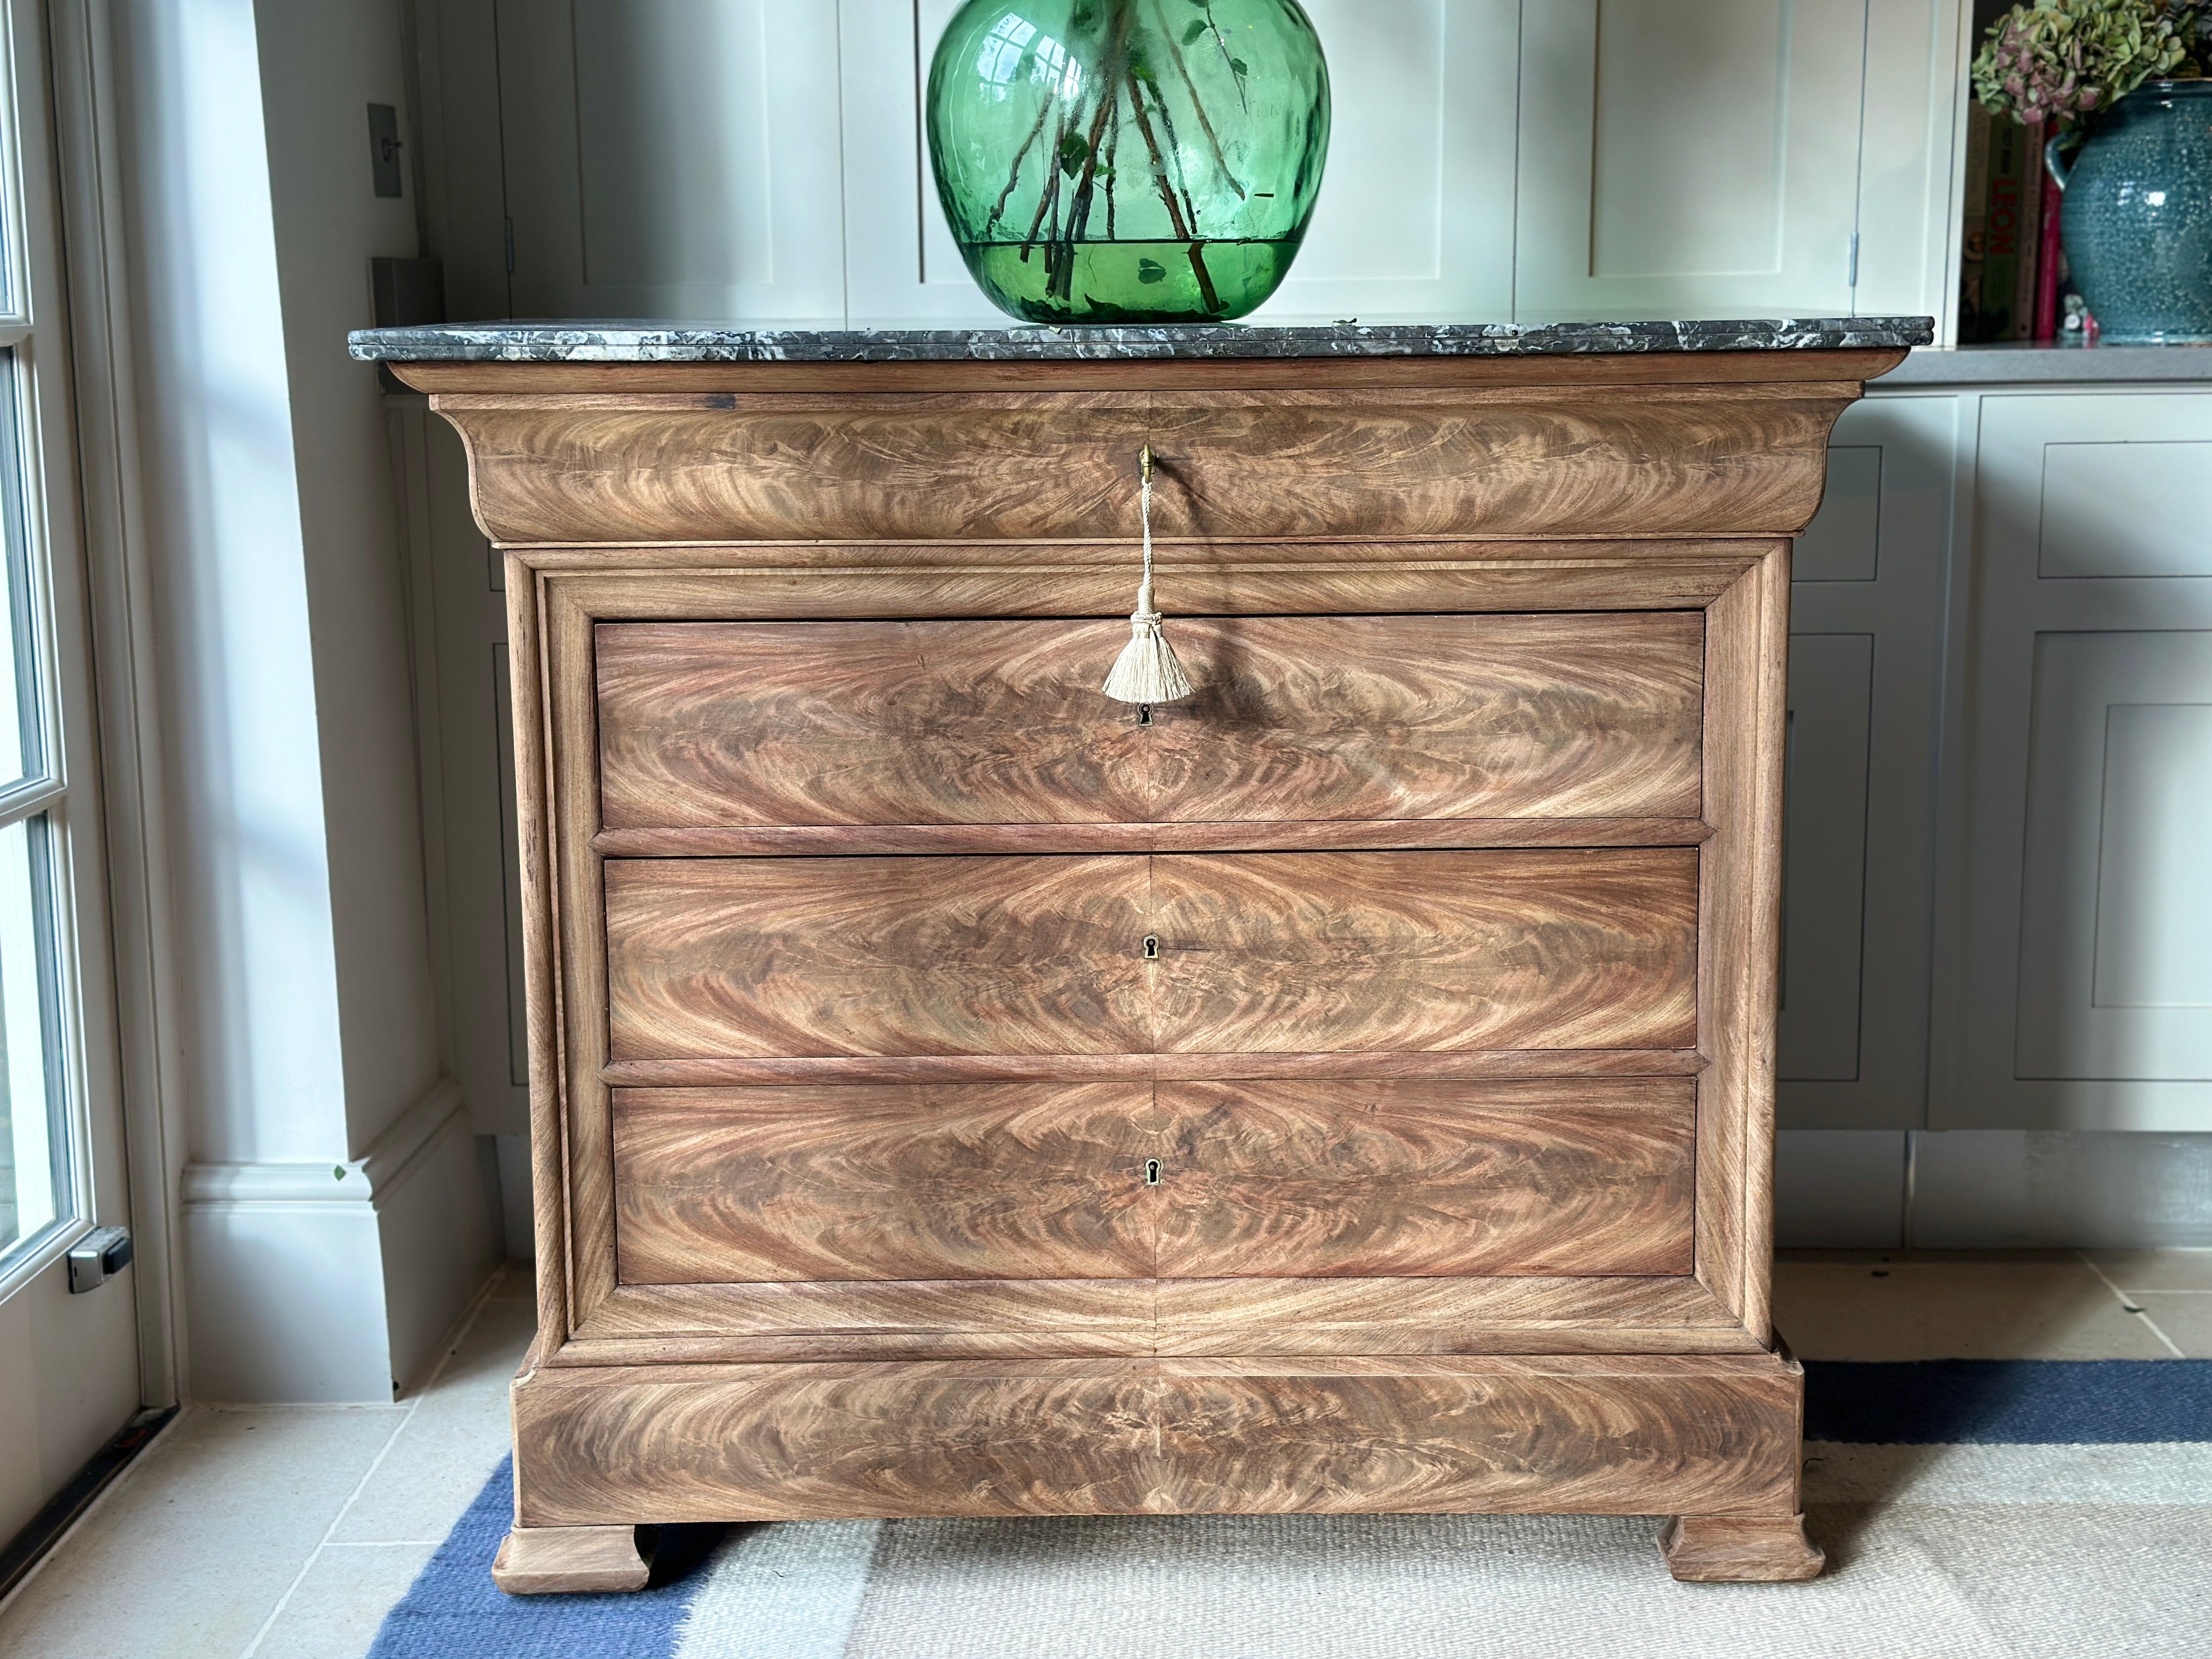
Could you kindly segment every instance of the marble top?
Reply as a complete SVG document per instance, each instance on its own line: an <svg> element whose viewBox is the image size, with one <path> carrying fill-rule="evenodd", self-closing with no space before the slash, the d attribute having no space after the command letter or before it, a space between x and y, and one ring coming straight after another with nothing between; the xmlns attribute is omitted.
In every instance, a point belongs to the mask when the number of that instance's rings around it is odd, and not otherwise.
<svg viewBox="0 0 2212 1659"><path fill-rule="evenodd" d="M1897 348L1929 344L1935 336L1929 316L1710 321L1582 322L1549 325L1133 325L1057 328L1040 325L967 329L851 328L743 328L613 321L493 322L357 331L349 336L350 354L363 361L648 362L857 362L1498 356Z"/></svg>

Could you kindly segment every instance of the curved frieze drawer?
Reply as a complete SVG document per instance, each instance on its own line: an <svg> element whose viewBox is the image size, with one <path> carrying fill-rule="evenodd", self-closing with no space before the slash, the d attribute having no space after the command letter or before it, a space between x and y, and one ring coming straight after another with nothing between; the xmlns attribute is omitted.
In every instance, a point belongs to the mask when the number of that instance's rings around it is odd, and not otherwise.
<svg viewBox="0 0 2212 1659"><path fill-rule="evenodd" d="M478 520L497 544L574 544L800 539L1135 538L1139 533L1134 465L1147 443L1158 459L1153 529L1163 537L1794 535L1811 519L1821 495L1826 435L1857 384L1816 380L1732 386L1723 398L1705 386L1618 388L1599 396L1576 386L1300 392L704 394L552 407L530 398L441 397L439 406L467 439Z"/></svg>

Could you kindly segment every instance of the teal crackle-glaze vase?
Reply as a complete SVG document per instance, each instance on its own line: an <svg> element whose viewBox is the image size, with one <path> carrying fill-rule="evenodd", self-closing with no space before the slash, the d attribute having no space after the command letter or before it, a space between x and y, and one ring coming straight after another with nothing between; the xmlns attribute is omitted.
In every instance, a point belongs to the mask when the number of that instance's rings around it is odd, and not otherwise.
<svg viewBox="0 0 2212 1659"><path fill-rule="evenodd" d="M2046 148L2052 172L2064 191L2060 228L2069 268L2106 343L2212 343L2212 81L2161 81L2147 83L2090 119L2069 164L2063 149L2071 135L2061 135Z"/></svg>
<svg viewBox="0 0 2212 1659"><path fill-rule="evenodd" d="M949 225L976 283L995 304L1018 319L1057 324L1219 321L1245 315L1266 300L1283 280L1301 244L1322 180L1331 119L1328 70L1316 33L1296 0L967 0L940 38L929 73L926 118L934 178Z"/></svg>

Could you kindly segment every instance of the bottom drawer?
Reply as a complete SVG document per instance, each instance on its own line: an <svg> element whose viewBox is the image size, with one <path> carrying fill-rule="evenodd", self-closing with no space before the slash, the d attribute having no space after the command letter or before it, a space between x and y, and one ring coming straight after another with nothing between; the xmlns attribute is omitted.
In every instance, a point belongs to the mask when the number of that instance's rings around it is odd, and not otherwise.
<svg viewBox="0 0 2212 1659"><path fill-rule="evenodd" d="M1397 1080L785 1086L613 1091L618 1279L635 1285L888 1279L1686 1274L1692 1264L1695 1082L1686 1078L1474 1081Z"/></svg>
<svg viewBox="0 0 2212 1659"><path fill-rule="evenodd" d="M514 1397L519 1522L532 1526L889 1516L1156 1513L1510 1511L1795 1516L1803 1372L1772 1354L1281 1361L1182 1359L542 1368L519 1382Z"/></svg>

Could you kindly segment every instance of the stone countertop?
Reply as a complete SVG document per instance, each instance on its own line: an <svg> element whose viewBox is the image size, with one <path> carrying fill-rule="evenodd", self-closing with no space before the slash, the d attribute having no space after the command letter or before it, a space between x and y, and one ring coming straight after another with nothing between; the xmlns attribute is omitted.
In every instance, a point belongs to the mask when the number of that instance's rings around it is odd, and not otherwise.
<svg viewBox="0 0 2212 1659"><path fill-rule="evenodd" d="M494 322L358 331L349 337L354 358L382 362L795 362L1503 356L1893 348L1923 345L1933 339L1933 319L1923 316L1839 319L1577 323L1547 325L1183 325L955 329L737 328L628 322Z"/></svg>

